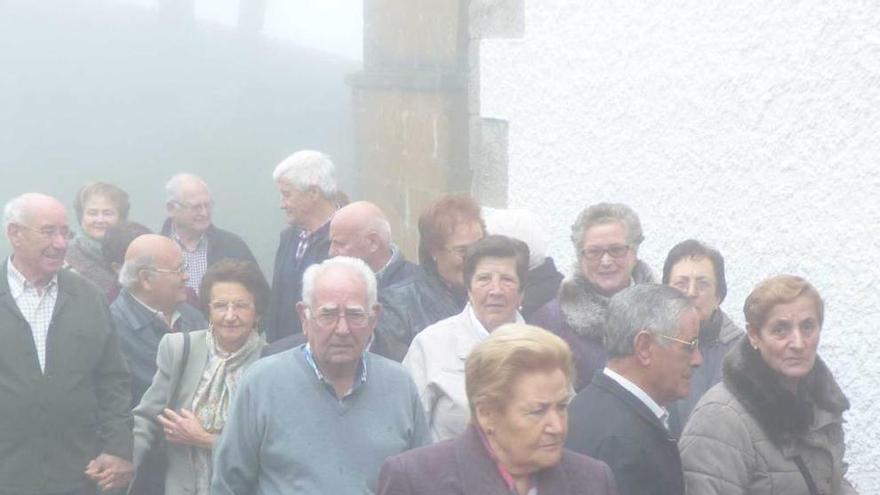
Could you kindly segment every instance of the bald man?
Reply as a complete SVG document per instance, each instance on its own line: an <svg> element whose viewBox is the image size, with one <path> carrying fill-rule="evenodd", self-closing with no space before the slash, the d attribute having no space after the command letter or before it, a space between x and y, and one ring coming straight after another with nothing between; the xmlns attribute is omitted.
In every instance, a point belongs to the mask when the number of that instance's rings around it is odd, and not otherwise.
<svg viewBox="0 0 880 495"><path fill-rule="evenodd" d="M75 273L61 269L68 243L72 236L64 206L56 199L42 194L28 193L12 199L4 207L4 228L13 252L0 271L0 390L0 492L36 494L86 494L95 489L95 481L102 490L125 487L132 476L132 442L129 376L103 293L98 288Z"/></svg>
<svg viewBox="0 0 880 495"><path fill-rule="evenodd" d="M166 209L168 216L161 230L162 234L176 241L182 249L188 268L188 276L187 285L197 294L203 276L208 266L224 258L244 259L257 262L246 243L238 235L214 226L212 220L213 200L207 185L203 179L195 175L187 173L179 173L171 178L166 185Z"/></svg>
<svg viewBox="0 0 880 495"><path fill-rule="evenodd" d="M400 251L392 242L390 225L381 209L374 204L366 201L357 201L337 210L330 223L330 243L329 252L330 256L347 256L359 258L365 262L375 274L377 279L377 286L380 291L384 288L410 279L416 269L416 265L406 260Z"/></svg>
<svg viewBox="0 0 880 495"><path fill-rule="evenodd" d="M119 273L119 280L122 290L110 308L132 376L132 407L136 406L149 386L156 371L156 360L159 341L168 332L197 330L207 328L207 322L198 310L186 303L186 282L188 277L182 251L175 241L161 235L147 234L136 238L127 249L124 263Z"/></svg>

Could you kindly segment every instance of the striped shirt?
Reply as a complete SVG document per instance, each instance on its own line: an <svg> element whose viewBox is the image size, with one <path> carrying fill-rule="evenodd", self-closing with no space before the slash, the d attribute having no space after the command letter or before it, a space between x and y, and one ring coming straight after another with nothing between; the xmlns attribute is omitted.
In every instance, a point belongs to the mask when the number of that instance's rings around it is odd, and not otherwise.
<svg viewBox="0 0 880 495"><path fill-rule="evenodd" d="M58 292L57 274L53 276L46 286L39 288L28 281L14 266L11 258L7 261L8 283L11 295L23 316L30 326L41 371L45 372L46 358L46 345L48 332L57 298Z"/></svg>

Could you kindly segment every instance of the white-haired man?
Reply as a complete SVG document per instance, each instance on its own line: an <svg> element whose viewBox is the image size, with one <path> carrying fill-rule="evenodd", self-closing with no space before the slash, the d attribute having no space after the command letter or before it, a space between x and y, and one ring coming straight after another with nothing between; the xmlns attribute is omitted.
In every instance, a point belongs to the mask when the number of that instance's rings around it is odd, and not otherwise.
<svg viewBox="0 0 880 495"><path fill-rule="evenodd" d="M208 266L224 258L244 259L257 262L246 243L238 235L214 226L212 222L213 199L205 181L196 175L185 173L180 173L173 176L166 184L166 209L168 216L161 230L162 234L176 241L182 249L188 268L188 276L187 285L197 294L203 277Z"/></svg>
<svg viewBox="0 0 880 495"><path fill-rule="evenodd" d="M329 247L329 226L330 220L337 208L336 198L337 190L334 165L328 156L317 151L303 150L292 154L276 166L272 175L280 194L280 208L285 211L289 227L282 231L278 249L275 258L271 297L268 310L266 331L269 342L303 332L294 307L302 298L302 276L309 266L327 259Z"/></svg>
<svg viewBox="0 0 880 495"><path fill-rule="evenodd" d="M61 269L71 235L64 206L56 198L29 192L13 199L4 207L4 228L14 253L0 270L0 390L0 492L36 494L84 494L94 490L94 481L102 490L124 487L131 478L132 433L129 376L104 296L94 285L73 272Z"/></svg>
<svg viewBox="0 0 880 495"><path fill-rule="evenodd" d="M309 267L304 274L303 299L296 306L307 340L306 344L257 361L242 379L223 433L215 449L211 493L215 495L281 495L299 493L374 493L380 467L385 458L429 442L429 433L415 384L400 364L365 351L372 337L381 308L377 301L375 277L371 269L358 258L335 257Z"/></svg>

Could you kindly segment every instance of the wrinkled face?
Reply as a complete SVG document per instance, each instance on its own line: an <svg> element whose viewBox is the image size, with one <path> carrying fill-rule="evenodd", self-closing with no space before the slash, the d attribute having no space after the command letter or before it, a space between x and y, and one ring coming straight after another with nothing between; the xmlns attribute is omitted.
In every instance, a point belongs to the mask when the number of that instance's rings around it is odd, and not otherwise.
<svg viewBox="0 0 880 495"><path fill-rule="evenodd" d="M242 347L255 329L257 318L255 303L253 296L244 285L236 282L218 282L211 285L209 303L209 319L213 329L213 334L216 341L221 348L228 352L234 352Z"/></svg>
<svg viewBox="0 0 880 495"><path fill-rule="evenodd" d="M689 346L679 341L692 342L699 337L699 313L694 310L687 310L681 315L679 321L679 330L674 337L677 341L666 339L656 335L650 373L653 384L651 396L659 404L663 406L688 395L690 388L690 381L693 369L702 363L702 357L698 348L691 350Z"/></svg>
<svg viewBox="0 0 880 495"><path fill-rule="evenodd" d="M580 266L583 274L597 289L602 295L611 296L629 286L631 282L632 272L636 265L637 261L635 248L627 243L627 228L620 222L611 222L592 226L585 232L580 255Z"/></svg>
<svg viewBox="0 0 880 495"><path fill-rule="evenodd" d="M352 268L343 266L333 266L326 269L315 280L313 290L313 301L308 306L303 302L297 303L297 310L303 323L303 327L314 358L320 369L324 370L355 365L360 359L370 340L378 318L380 308L378 304L371 308L368 304L366 283Z"/></svg>
<svg viewBox="0 0 880 495"><path fill-rule="evenodd" d="M302 223L309 209L309 195L307 191L300 190L287 181L281 180L276 183L279 190L280 198L280 208L285 211L288 224L303 227Z"/></svg>
<svg viewBox="0 0 880 495"><path fill-rule="evenodd" d="M19 271L31 282L47 282L63 265L70 232L64 207L59 204L50 203L31 208L22 224L11 223L8 228L7 233L14 252L14 262Z"/></svg>
<svg viewBox="0 0 880 495"><path fill-rule="evenodd" d="M821 329L816 301L810 295L801 295L790 303L778 304L772 308L764 325L761 329L748 328L748 336L751 344L758 349L762 357L769 367L778 373L783 384L795 391L798 383L812 368L815 362Z"/></svg>
<svg viewBox="0 0 880 495"><path fill-rule="evenodd" d="M212 199L208 189L201 183L187 183L180 187L178 200L169 202L167 206L168 213L176 229L201 234L208 230L212 223L211 216L213 205Z"/></svg>
<svg viewBox="0 0 880 495"><path fill-rule="evenodd" d="M567 433L568 406L574 393L562 370L556 369L552 371L537 371L525 373L516 379L512 388L511 399L502 411L483 411L479 407L477 412L479 423L486 434L501 463L514 475L530 474L559 463Z"/></svg>
<svg viewBox="0 0 880 495"><path fill-rule="evenodd" d="M85 200L83 207L83 211L81 227L84 233L88 236L97 240L102 240L108 228L116 225L120 219L117 205L105 196L97 194L93 194Z"/></svg>
<svg viewBox="0 0 880 495"><path fill-rule="evenodd" d="M363 235L358 226L332 221L331 220L330 231L330 243L329 252L330 256L346 256L358 258L366 261L372 256L372 246L368 239Z"/></svg>
<svg viewBox="0 0 880 495"><path fill-rule="evenodd" d="M484 233L478 221L470 223L458 223L446 240L444 247L431 253L436 262L438 273L446 283L459 287L464 287L463 270L464 259L468 247L483 238Z"/></svg>
<svg viewBox="0 0 880 495"><path fill-rule="evenodd" d="M707 256L698 258L683 258L674 264L670 272L669 285L676 288L686 295L697 309L702 322L707 321L718 307L721 302L717 292L717 282L712 262Z"/></svg>
<svg viewBox="0 0 880 495"><path fill-rule="evenodd" d="M517 310L522 302L522 293L516 269L516 258L505 258L485 257L478 262L470 283L468 294L470 302L478 319L485 329L490 332L502 324L514 322Z"/></svg>
<svg viewBox="0 0 880 495"><path fill-rule="evenodd" d="M141 286L151 304L154 308L167 314L173 312L177 305L187 300L186 282L189 278L182 253L175 245L173 249L164 249L154 256L154 267L144 270L141 275Z"/></svg>

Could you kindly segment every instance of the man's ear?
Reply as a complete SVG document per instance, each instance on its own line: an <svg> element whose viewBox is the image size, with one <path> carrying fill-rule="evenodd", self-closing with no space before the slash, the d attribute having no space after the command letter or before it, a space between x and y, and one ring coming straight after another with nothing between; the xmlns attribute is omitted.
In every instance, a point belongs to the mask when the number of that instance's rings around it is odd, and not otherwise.
<svg viewBox="0 0 880 495"><path fill-rule="evenodd" d="M147 292L151 289L150 273L147 268L143 268L137 271L137 275L138 285Z"/></svg>
<svg viewBox="0 0 880 495"><path fill-rule="evenodd" d="M379 319L383 311L383 306L378 302L374 304L372 308L374 321L378 322Z"/></svg>
<svg viewBox="0 0 880 495"><path fill-rule="evenodd" d="M654 336L650 332L643 330L636 334L633 343L634 351L633 355L637 358L638 362L643 366L649 366L652 361L655 348L657 344Z"/></svg>
<svg viewBox="0 0 880 495"><path fill-rule="evenodd" d="M374 253L379 249L381 244L379 236L377 232L372 231L367 233L364 237L365 241L366 241L368 246L369 252Z"/></svg>

